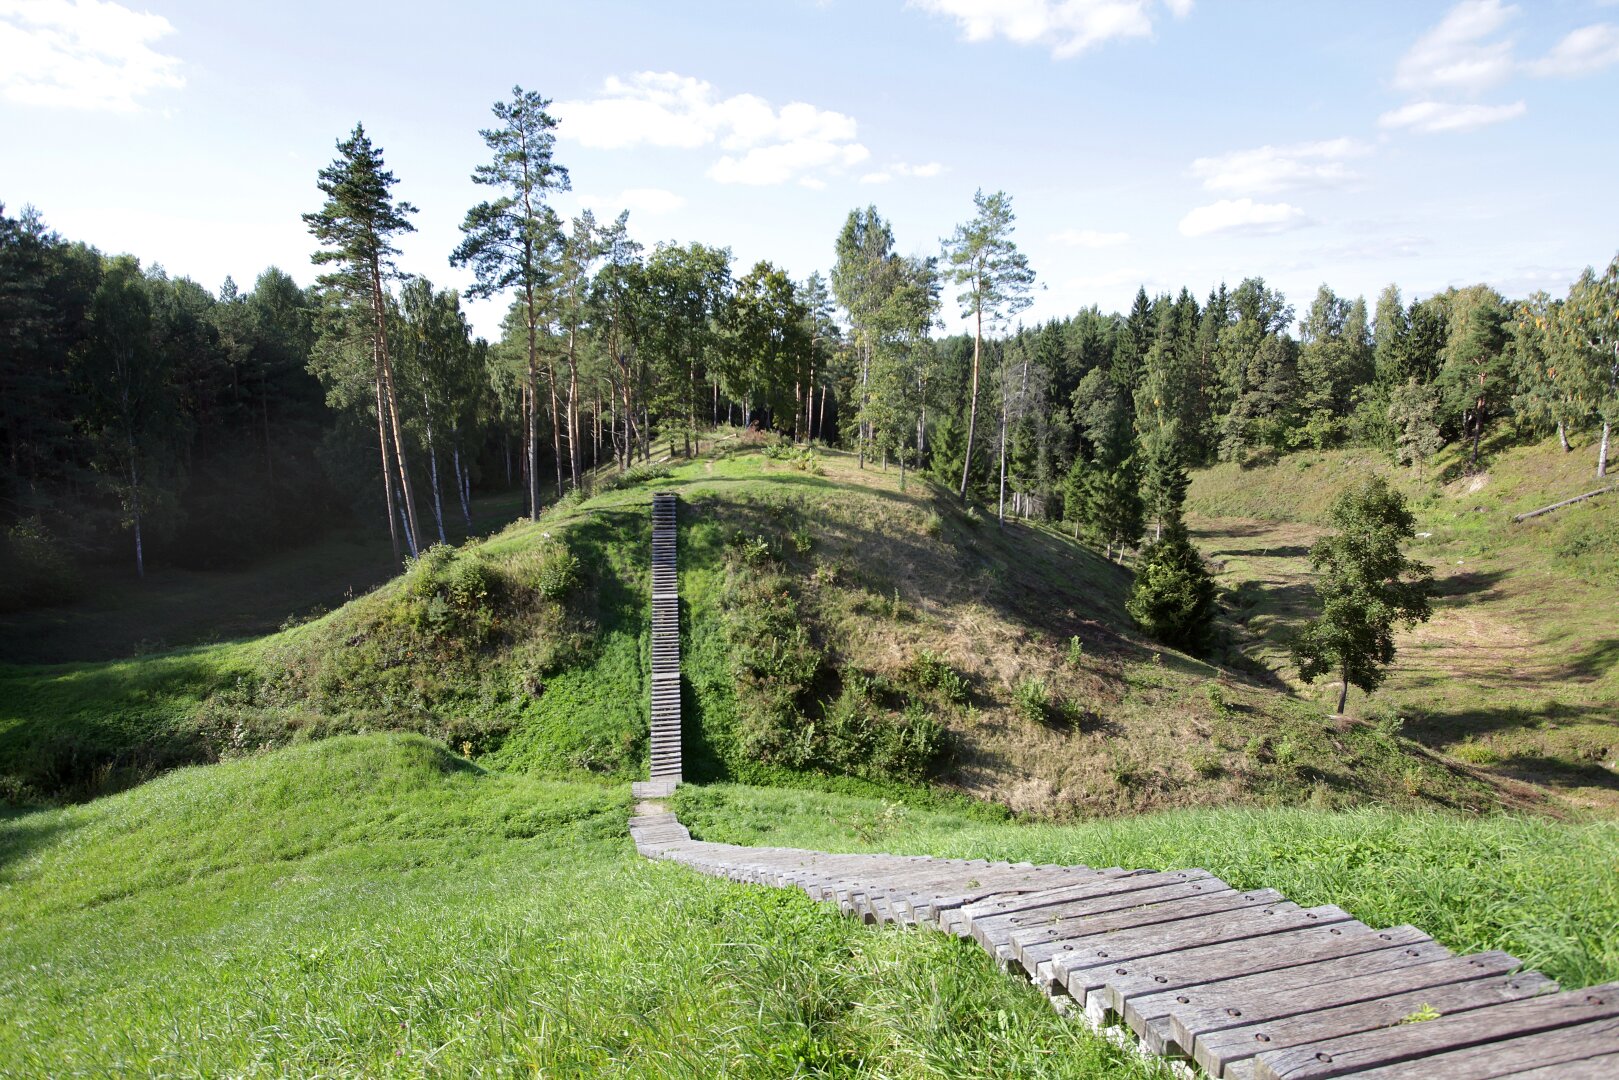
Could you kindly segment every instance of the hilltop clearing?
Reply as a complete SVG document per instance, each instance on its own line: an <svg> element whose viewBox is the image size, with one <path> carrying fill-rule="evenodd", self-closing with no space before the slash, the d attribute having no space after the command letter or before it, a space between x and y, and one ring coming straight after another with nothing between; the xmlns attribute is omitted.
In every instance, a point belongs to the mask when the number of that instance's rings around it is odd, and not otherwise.
<svg viewBox="0 0 1619 1080"><path fill-rule="evenodd" d="M1552 441L1501 451L1487 472L1424 484L1369 451L1304 452L1246 471L1228 464L1195 474L1189 497L1194 535L1219 572L1240 646L1280 680L1298 687L1286 650L1287 634L1314 611L1308 546L1322 533L1326 507L1344 486L1369 470L1383 473L1406 490L1419 522L1413 556L1433 566L1438 586L1433 619L1396 639L1399 653L1387 684L1370 697L1352 690L1349 712L1388 725L1403 722L1402 732L1492 775L1544 784L1578 805L1612 812L1619 803L1619 499L1597 498L1519 523L1511 517L1593 488L1586 454L1565 454ZM1319 684L1306 694L1324 701L1331 694Z"/></svg>

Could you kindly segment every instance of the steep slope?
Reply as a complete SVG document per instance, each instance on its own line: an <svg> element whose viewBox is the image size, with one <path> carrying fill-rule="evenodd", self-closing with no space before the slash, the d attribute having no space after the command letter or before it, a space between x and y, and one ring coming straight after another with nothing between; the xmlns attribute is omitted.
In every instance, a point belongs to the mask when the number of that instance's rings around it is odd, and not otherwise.
<svg viewBox="0 0 1619 1080"><path fill-rule="evenodd" d="M1551 788L1579 806L1619 811L1619 564L1619 498L1612 494L1516 524L1512 516L1600 486L1592 477L1588 453L1566 454L1550 440L1495 454L1485 472L1464 475L1457 462L1441 459L1424 482L1369 450L1306 452L1251 470L1225 465L1195 475L1189 499L1197 541L1220 569L1238 642L1280 680L1297 685L1285 648L1288 633L1314 611L1307 547L1323 531L1327 507L1345 486L1369 472L1380 472L1405 490L1419 521L1412 555L1432 565L1439 587L1433 620L1396 639L1399 653L1389 682L1371 697L1352 692L1349 711L1402 729L1422 742L1500 777L1528 780ZM1309 696L1329 696L1331 688L1317 687Z"/></svg>
<svg viewBox="0 0 1619 1080"><path fill-rule="evenodd" d="M923 793L922 783L1052 817L1221 802L1428 803L1480 808L1499 804L1499 793L1376 727L1333 725L1322 712L1258 680L1153 646L1131 631L1122 607L1129 573L1056 532L1014 523L1001 531L930 485L835 455L740 448L645 475L460 549L435 549L397 580L314 622L256 641L114 665L0 671L4 765L15 794L90 793L183 760L212 760L315 736L380 729L426 733L496 769L641 777L647 764L649 498L655 489L679 492L687 779L854 785L868 791Z"/></svg>

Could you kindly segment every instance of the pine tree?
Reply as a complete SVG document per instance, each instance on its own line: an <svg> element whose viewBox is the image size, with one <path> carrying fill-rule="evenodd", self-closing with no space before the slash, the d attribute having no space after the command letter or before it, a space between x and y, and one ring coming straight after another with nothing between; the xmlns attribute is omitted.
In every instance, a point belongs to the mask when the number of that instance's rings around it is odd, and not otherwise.
<svg viewBox="0 0 1619 1080"><path fill-rule="evenodd" d="M1015 223L1010 197L1000 191L986 197L980 188L973 197L977 212L973 220L957 227L954 234L943 242L953 283L963 288L958 295L962 317L974 319L974 346L965 458L959 492L962 502L966 500L976 429L979 400L979 375L985 317L993 327L1028 307L1035 274L1011 238Z"/></svg>
<svg viewBox="0 0 1619 1080"><path fill-rule="evenodd" d="M451 257L452 266L472 266L475 280L468 297L484 298L515 289L521 302L527 350L526 412L524 434L530 517L537 518L539 511L538 448L538 409L540 370L539 335L543 317L543 294L553 273L547 257L560 242L560 222L546 201L552 192L570 190L568 171L554 162L556 120L545 111L550 103L538 93L515 87L510 102L498 102L491 108L500 126L479 131L494 158L473 170L472 182L499 190L499 197L470 208L461 226L464 238ZM560 439L557 434L555 381L553 377L551 395L559 495L561 487Z"/></svg>
<svg viewBox="0 0 1619 1080"><path fill-rule="evenodd" d="M396 276L394 236L414 230L407 217L417 209L407 202L395 203L390 190L398 181L384 166L381 149L373 146L360 123L348 139L337 142L338 157L319 173L318 187L328 198L321 210L301 216L323 249L312 256L315 264L336 266L321 278L321 282L352 303L368 306L371 316L366 330L374 365L376 406L389 524L396 557L399 553L392 475L397 478L407 547L413 556L418 552L420 533L403 435L403 426L387 331L387 284Z"/></svg>
<svg viewBox="0 0 1619 1080"><path fill-rule="evenodd" d="M1126 610L1145 632L1164 644L1190 651L1199 649L1206 639L1215 614L1215 584L1178 513L1168 522L1159 538L1141 553Z"/></svg>

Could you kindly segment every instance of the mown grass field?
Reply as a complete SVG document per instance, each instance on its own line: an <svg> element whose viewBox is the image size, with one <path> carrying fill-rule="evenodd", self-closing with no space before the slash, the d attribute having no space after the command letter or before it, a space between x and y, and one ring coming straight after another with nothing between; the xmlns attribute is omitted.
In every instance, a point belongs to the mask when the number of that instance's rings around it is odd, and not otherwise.
<svg viewBox="0 0 1619 1080"><path fill-rule="evenodd" d="M627 838L628 789L622 784L485 771L419 735L343 736L226 763L178 770L137 789L78 806L0 816L0 1074L22 1076L184 1075L1147 1077L1168 1074L1057 1016L1035 990L1001 973L977 946L938 934L863 926L793 891L736 885L637 857ZM1204 866L1239 886L1272 885L1300 903L1336 902L1374 923L1412 921L1456 949L1504 948L1573 986L1619 977L1619 826L1503 817L1290 810L1183 811L1068 826L991 823L969 812L814 791L721 786L683 788L673 802L701 836L730 841L1129 866Z"/></svg>
<svg viewBox="0 0 1619 1080"><path fill-rule="evenodd" d="M731 885L637 857L626 836L627 786L484 772L420 736L341 737L222 765L187 769L88 805L0 817L0 1076L353 1076L655 1076L1152 1077L1155 1069L1056 1016L1038 993L999 974L977 946L939 936L864 927L794 892Z"/></svg>
<svg viewBox="0 0 1619 1080"><path fill-rule="evenodd" d="M1369 450L1303 452L1253 470L1224 465L1195 475L1189 499L1197 541L1219 568L1243 649L1287 684L1299 688L1285 645L1291 631L1314 612L1307 548L1321 532L1333 497L1358 476L1380 471L1406 490L1419 523L1410 554L1433 567L1438 587L1433 620L1397 637L1398 657L1387 684L1371 696L1351 691L1350 713L1402 724L1404 733L1486 772L1556 790L1570 805L1610 814L1619 809L1619 502L1614 493L1518 524L1510 516L1601 486L1591 475L1589 453L1565 454L1550 440L1494 453L1485 472L1467 475L1446 458L1429 468L1445 482L1424 483ZM1305 692L1325 700L1330 687Z"/></svg>

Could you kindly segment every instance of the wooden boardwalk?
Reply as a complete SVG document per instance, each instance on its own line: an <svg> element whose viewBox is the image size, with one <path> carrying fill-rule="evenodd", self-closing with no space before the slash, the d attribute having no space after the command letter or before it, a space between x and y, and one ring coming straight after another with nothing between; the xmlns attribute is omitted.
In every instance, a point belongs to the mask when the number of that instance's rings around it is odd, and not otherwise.
<svg viewBox="0 0 1619 1080"><path fill-rule="evenodd" d="M1475 1080L1505 1076L1549 1080L1619 1080L1619 983L1566 992L1502 952L1457 956L1411 925L1375 930L1333 905L1301 908L1270 889L1238 891L1204 870L1148 871L737 846L699 841L659 804L642 802L629 825L639 853L740 882L799 889L869 923L927 927L975 940L1009 970L1025 974L1060 1008L1119 1038L1134 1034L1142 1051L1193 1062L1214 1078L1310 1080L1352 1076L1366 1080ZM638 799L668 796L681 779L678 610L675 581L675 498L654 496L651 781L633 786Z"/></svg>
<svg viewBox="0 0 1619 1080"><path fill-rule="evenodd" d="M677 499L673 493L654 493L652 504L652 610L649 783L637 786L637 795L654 798L671 792L682 780L679 610L676 555Z"/></svg>

